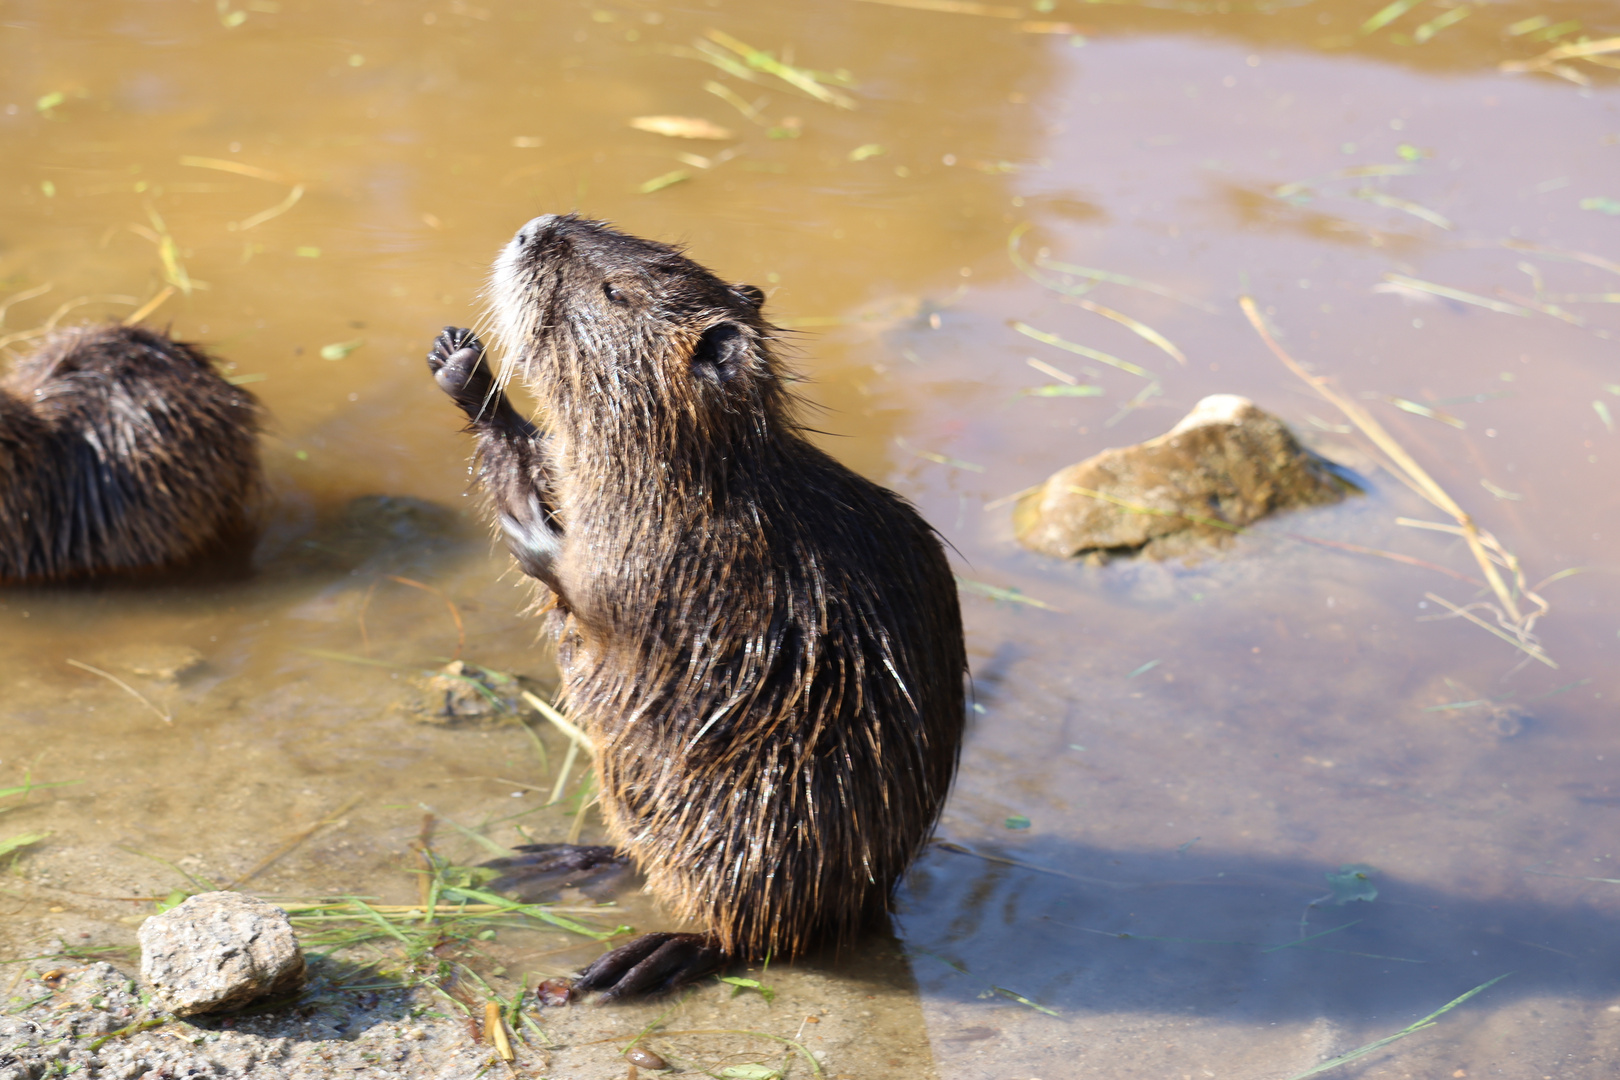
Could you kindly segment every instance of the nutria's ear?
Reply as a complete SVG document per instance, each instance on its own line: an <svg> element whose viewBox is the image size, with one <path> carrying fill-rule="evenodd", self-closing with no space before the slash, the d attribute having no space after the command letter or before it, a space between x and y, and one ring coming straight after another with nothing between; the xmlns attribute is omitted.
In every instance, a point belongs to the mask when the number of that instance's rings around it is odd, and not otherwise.
<svg viewBox="0 0 1620 1080"><path fill-rule="evenodd" d="M744 283L740 283L733 286L734 291L744 300L757 309L762 307L766 297L764 291L756 286Z"/></svg>
<svg viewBox="0 0 1620 1080"><path fill-rule="evenodd" d="M695 375L721 383L728 381L741 370L749 349L749 338L741 327L732 322L723 322L710 327L702 334L691 356L691 366Z"/></svg>

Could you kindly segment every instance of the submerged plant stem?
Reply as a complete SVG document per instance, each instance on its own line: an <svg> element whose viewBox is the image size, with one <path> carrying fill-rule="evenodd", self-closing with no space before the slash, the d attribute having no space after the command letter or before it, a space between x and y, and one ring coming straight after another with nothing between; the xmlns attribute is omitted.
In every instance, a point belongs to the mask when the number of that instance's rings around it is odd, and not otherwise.
<svg viewBox="0 0 1620 1080"><path fill-rule="evenodd" d="M1451 497L1360 404L1333 388L1325 378L1311 374L1287 353L1273 338L1253 298L1247 294L1239 299L1242 310L1265 344L1285 366L1338 408L1382 451L1389 457L1424 498L1456 519L1464 538L1516 636L1520 647L1545 663L1552 664L1529 633L1536 619L1550 608L1539 596L1526 591L1525 595L1539 605L1541 610L1528 616L1522 613L1514 597L1486 549L1488 545L1519 578L1517 562L1490 534L1482 533L1472 519Z"/></svg>
<svg viewBox="0 0 1620 1080"><path fill-rule="evenodd" d="M113 683L138 700L157 715L167 724L172 724L172 717L160 709L142 694L127 683L112 674L97 667L69 658L65 661L70 665L101 677Z"/></svg>
<svg viewBox="0 0 1620 1080"><path fill-rule="evenodd" d="M1509 972L1499 976L1461 995L1434 1012L1393 1034L1323 1063L1289 1078L1289 1080L1303 1080L1315 1076L1373 1052L1398 1040L1425 1028L1434 1026L1437 1018L1504 979L1513 973Z"/></svg>

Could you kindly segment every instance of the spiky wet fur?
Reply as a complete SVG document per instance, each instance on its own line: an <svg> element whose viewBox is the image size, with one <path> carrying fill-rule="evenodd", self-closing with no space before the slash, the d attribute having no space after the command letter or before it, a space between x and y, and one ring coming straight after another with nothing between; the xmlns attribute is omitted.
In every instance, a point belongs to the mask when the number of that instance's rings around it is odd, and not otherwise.
<svg viewBox="0 0 1620 1080"><path fill-rule="evenodd" d="M483 471L508 530L541 527L539 569L553 587L563 697L595 742L608 834L645 874L650 888L679 918L712 931L732 958L788 957L818 943L842 944L887 909L894 887L934 827L955 771L964 724L965 656L955 586L938 537L905 500L845 468L805 439L755 289L727 285L675 249L570 216L535 219L504 250L492 276L492 312L514 371L538 399L541 435L482 434Z"/></svg>
<svg viewBox="0 0 1620 1080"><path fill-rule="evenodd" d="M0 583L39 582L102 574L156 570L181 565L248 527L261 487L257 442L261 413L253 395L222 380L202 350L141 326L102 325L56 330L0 381Z"/></svg>

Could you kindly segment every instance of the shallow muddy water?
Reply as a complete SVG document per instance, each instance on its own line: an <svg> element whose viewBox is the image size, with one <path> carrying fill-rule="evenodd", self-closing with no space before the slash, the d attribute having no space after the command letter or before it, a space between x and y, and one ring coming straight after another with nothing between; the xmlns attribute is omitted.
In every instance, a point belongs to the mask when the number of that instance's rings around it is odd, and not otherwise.
<svg viewBox="0 0 1620 1080"><path fill-rule="evenodd" d="M830 451L914 500L954 546L975 679L975 719L939 837L902 890L894 932L851 955L767 972L775 1001L707 986L664 1019L664 1029L763 1031L823 1051L827 1076L1287 1078L1402 1029L1497 976L1512 973L1424 1029L1344 1065L1339 1076L1613 1077L1620 1068L1620 716L1616 469L1620 416L1620 100L1608 52L1550 58L1539 72L1501 68L1620 31L1611 3L987 4L826 0L813 4L230 3L15 3L0 17L4 291L6 333L130 311L173 287L149 320L212 347L275 415L265 449L274 503L248 579L0 593L0 785L66 783L1 801L0 834L49 833L3 862L5 958L131 944L134 922L190 875L287 899L353 894L412 904L424 814L434 815L438 850L464 863L489 856L456 825L501 845L597 833L574 777L551 807L565 741L510 725L425 723L421 675L455 656L547 683L526 588L490 544L468 493L467 441L421 360L440 326L478 322L480 283L498 247L534 213L574 209L688 248L724 276L766 287ZM1365 497L1267 523L1197 564L1061 563L1017 547L1004 498L1099 450L1152 437L1212 392L1248 395L1365 481ZM1547 664L1442 607L1492 600L1462 539L1396 520L1451 521L1398 480L1349 421L1270 353L1238 306L1247 293L1291 354L1363 406L1524 569L1551 608L1533 625ZM578 967L599 947L561 932L503 931L465 958L499 990ZM576 1047L569 1076L624 1075L609 1043L659 1018L664 1005L547 1015ZM665 1047L710 1070L770 1058L748 1036L670 1035ZM744 63L709 30L823 74L816 98ZM689 140L630 128L632 117L706 119L727 137ZM659 926L657 908L631 894L604 921ZM1020 325L1127 363L1146 376L1036 340ZM1039 396L1056 369L1094 396ZM146 702L68 660L120 676ZM550 1075L537 1049L518 1074Z"/></svg>

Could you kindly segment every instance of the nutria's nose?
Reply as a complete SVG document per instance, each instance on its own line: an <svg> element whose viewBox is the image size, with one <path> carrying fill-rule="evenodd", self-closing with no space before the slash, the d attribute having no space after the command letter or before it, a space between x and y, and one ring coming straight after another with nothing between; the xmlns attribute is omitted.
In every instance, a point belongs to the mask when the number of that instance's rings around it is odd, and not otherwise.
<svg viewBox="0 0 1620 1080"><path fill-rule="evenodd" d="M516 235L517 242L522 245L527 245L544 230L558 219L558 214L543 214L532 219L519 229Z"/></svg>

